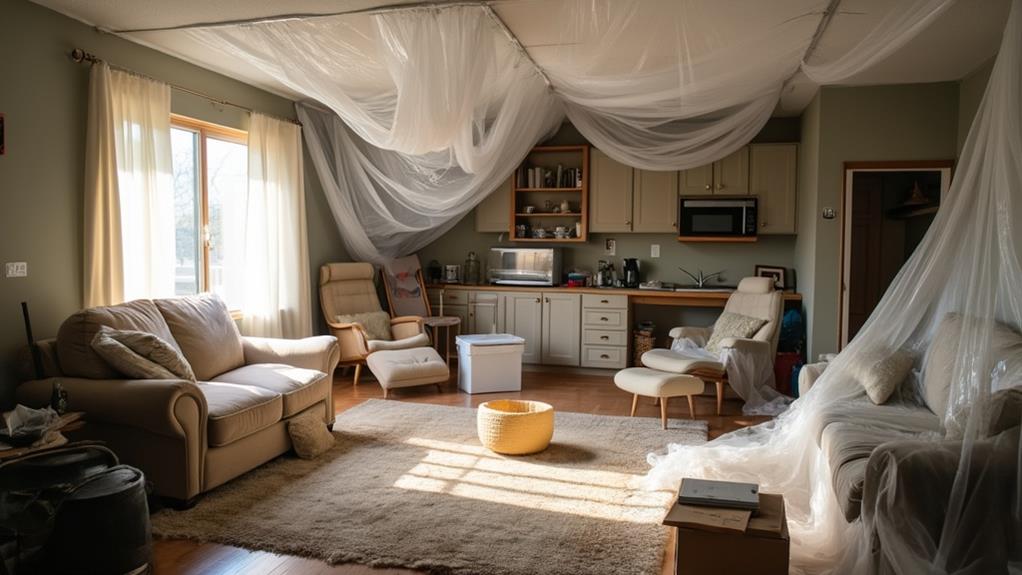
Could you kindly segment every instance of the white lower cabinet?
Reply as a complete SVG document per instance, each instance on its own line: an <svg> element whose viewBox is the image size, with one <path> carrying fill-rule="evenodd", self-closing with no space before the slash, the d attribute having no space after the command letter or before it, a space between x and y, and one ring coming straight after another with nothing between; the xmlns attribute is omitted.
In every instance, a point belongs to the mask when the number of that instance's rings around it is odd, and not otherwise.
<svg viewBox="0 0 1022 575"><path fill-rule="evenodd" d="M475 291L471 293L469 308L469 322L464 333L475 334L483 334L500 333L504 331L504 302L499 293L492 292Z"/></svg>
<svg viewBox="0 0 1022 575"><path fill-rule="evenodd" d="M584 294L582 301L582 340L580 365L584 367L615 369L627 368L628 358L629 313L628 300L626 296L612 295Z"/></svg>
<svg viewBox="0 0 1022 575"><path fill-rule="evenodd" d="M501 295L504 303L504 332L524 338L525 343L522 361L527 364L536 364L541 363L542 351L543 311L542 296L541 292L506 292Z"/></svg>
<svg viewBox="0 0 1022 575"><path fill-rule="evenodd" d="M551 365L580 366L580 340L581 294L559 293L543 293L543 318L541 363Z"/></svg>

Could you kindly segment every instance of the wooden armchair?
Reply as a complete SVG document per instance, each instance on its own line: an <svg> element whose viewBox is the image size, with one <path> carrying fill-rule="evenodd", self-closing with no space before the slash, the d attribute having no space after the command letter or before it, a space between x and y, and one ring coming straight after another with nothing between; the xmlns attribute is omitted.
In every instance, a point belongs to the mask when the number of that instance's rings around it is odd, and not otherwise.
<svg viewBox="0 0 1022 575"><path fill-rule="evenodd" d="M371 339L365 327L359 322L338 322L338 316L382 311L374 281L374 267L367 263L330 263L320 267L319 292L324 318L332 334L337 338L340 349L340 365L355 367L354 384L357 385L366 358L374 351L404 349L429 346L430 340L423 328L422 318L417 316L405 316L389 318L392 340Z"/></svg>

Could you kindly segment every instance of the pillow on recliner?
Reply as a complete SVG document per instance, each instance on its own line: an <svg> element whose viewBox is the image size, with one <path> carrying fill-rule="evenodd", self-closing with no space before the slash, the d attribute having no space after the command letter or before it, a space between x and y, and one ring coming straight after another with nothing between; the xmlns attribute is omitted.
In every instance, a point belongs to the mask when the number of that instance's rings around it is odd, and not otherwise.
<svg viewBox="0 0 1022 575"><path fill-rule="evenodd" d="M720 316L714 325L711 335L704 349L713 353L719 353L722 340L729 338L749 338L756 334L768 321L763 319L725 311Z"/></svg>
<svg viewBox="0 0 1022 575"><path fill-rule="evenodd" d="M338 323L357 323L361 324L370 340L375 340L392 341L390 317L388 313L383 311L352 314L338 315L335 318Z"/></svg>
<svg viewBox="0 0 1022 575"><path fill-rule="evenodd" d="M141 379L184 379L195 382L196 377L189 363L175 347L156 335L139 331L113 329L107 326L102 326L92 339L91 348L114 369L126 376Z"/></svg>

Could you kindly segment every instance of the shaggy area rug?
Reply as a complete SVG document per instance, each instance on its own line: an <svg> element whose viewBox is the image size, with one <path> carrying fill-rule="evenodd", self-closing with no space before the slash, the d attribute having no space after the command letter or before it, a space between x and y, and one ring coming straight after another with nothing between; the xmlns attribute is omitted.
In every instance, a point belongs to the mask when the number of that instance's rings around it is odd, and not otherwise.
<svg viewBox="0 0 1022 575"><path fill-rule="evenodd" d="M336 446L312 462L285 455L207 494L189 511L162 510L151 518L157 536L200 540L321 559L331 563L353 562L380 567L405 567L437 574L480 575L659 574L668 532L659 524L674 493L644 491L633 482L647 470L646 453L664 449L668 442L694 444L706 441L707 425L704 421L671 420L669 431L662 431L658 419L557 413L552 444L545 452L530 456L499 456L482 447L476 437L475 409L372 400L339 414L335 426Z"/></svg>

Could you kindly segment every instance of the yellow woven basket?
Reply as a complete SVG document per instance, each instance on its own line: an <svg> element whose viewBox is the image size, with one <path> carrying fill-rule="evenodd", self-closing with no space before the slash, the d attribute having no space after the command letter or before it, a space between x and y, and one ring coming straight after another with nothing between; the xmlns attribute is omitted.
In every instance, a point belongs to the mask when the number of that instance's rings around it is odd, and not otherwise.
<svg viewBox="0 0 1022 575"><path fill-rule="evenodd" d="M550 404L534 401L508 400L493 400L482 404L478 407L477 422L478 437L483 445L494 452L511 455L524 455L542 451L548 447L554 431L554 409Z"/></svg>

